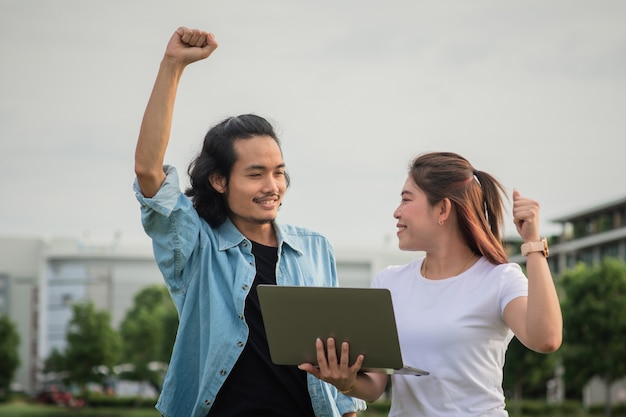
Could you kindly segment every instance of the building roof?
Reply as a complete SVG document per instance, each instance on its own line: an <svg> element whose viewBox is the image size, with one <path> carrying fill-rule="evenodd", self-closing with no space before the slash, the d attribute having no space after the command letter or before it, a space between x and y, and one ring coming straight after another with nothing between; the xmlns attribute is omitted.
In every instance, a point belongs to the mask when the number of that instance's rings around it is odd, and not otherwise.
<svg viewBox="0 0 626 417"><path fill-rule="evenodd" d="M604 212L612 211L618 208L626 208L626 196L620 198L615 200L602 203L598 205L586 208L587 209L580 210L571 214L562 216L558 218L552 219L552 222L557 223L562 223L571 222Z"/></svg>

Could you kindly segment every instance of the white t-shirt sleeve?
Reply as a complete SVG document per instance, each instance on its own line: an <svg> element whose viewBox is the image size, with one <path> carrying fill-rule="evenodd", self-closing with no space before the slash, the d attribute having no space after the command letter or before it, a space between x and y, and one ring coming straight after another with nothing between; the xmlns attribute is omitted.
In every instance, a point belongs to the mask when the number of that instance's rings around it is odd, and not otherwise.
<svg viewBox="0 0 626 417"><path fill-rule="evenodd" d="M500 276L501 289L500 290L501 293L500 298L501 302L500 309L500 313L503 314L504 310L510 301L519 297L528 297L528 281L521 268L517 263L509 263L507 264L500 265L493 269L493 272Z"/></svg>

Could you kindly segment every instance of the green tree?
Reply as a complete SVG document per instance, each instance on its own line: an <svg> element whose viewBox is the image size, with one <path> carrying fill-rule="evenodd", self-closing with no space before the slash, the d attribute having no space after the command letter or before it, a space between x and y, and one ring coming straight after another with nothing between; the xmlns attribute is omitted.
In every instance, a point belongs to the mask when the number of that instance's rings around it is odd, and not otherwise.
<svg viewBox="0 0 626 417"><path fill-rule="evenodd" d="M1 315L0 318L0 399L7 394L15 373L20 363L18 350L20 339L15 326L7 315Z"/></svg>
<svg viewBox="0 0 626 417"><path fill-rule="evenodd" d="M554 377L554 372L559 360L558 354L542 354L531 350L526 347L515 337L514 337L508 347L506 355L506 360L503 372L503 386L506 395L514 400L514 405L519 407L522 399L527 397L534 398L541 396L545 398L548 380ZM524 273L526 273L526 267L522 266ZM514 246L519 247L521 241Z"/></svg>
<svg viewBox="0 0 626 417"><path fill-rule="evenodd" d="M554 354L541 354L526 348L518 339L514 337L507 350L506 359L504 370L504 378L503 385L507 396L511 396L515 401L520 401L525 397L536 397L540 396L545 398L547 381L554 377L554 370L558 360L558 355Z"/></svg>
<svg viewBox="0 0 626 417"><path fill-rule="evenodd" d="M170 358L178 325L178 316L165 285L152 285L139 292L134 299L134 305L127 313L122 323L120 330L123 342L123 361L130 363L134 366L134 371L126 376L139 381L147 381L159 391L161 387L163 370L154 365L168 363Z"/></svg>
<svg viewBox="0 0 626 417"><path fill-rule="evenodd" d="M65 356L59 349L55 347L49 355L44 361L43 366L43 372L46 376L47 379L51 379L57 382L60 382L67 385L68 379L68 371L67 360Z"/></svg>
<svg viewBox="0 0 626 417"><path fill-rule="evenodd" d="M50 373L52 372L57 373L62 372L67 370L68 368L66 363L67 361L64 355L55 347L49 355L44 361L44 365L43 370L44 373Z"/></svg>
<svg viewBox="0 0 626 417"><path fill-rule="evenodd" d="M104 366L110 370L117 361L121 343L118 334L111 326L109 313L105 311L96 311L92 302L84 304L74 304L73 309L73 317L70 323L67 334L67 345L65 356L69 379L83 388L87 382L98 380L95 370L99 367Z"/></svg>
<svg viewBox="0 0 626 417"><path fill-rule="evenodd" d="M563 274L561 281L565 295L562 305L564 320L564 347L563 351L566 381L568 385L580 390L590 378L598 375L606 385L605 416L611 416L610 386L614 381L626 375L626 305L626 265L618 259L605 258L601 263L592 267L582 264Z"/></svg>

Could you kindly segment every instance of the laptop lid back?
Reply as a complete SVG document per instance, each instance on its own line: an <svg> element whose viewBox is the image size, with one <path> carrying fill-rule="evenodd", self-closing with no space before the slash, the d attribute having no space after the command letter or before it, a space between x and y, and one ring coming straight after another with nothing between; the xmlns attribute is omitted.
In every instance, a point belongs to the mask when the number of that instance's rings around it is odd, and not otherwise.
<svg viewBox="0 0 626 417"><path fill-rule="evenodd" d="M350 344L350 365L361 352L365 355L363 368L400 369L403 365L390 291L386 289L369 288L317 287L258 285L258 294L272 361L279 365L298 365L305 362L317 365L315 341L319 336L325 343L328 337L335 337L339 357L341 342L347 340Z"/></svg>

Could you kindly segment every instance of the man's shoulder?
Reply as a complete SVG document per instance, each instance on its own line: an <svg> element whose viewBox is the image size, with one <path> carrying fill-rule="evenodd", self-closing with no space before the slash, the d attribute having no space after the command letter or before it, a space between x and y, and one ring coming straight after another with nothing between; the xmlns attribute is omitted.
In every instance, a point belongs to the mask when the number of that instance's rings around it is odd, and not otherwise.
<svg viewBox="0 0 626 417"><path fill-rule="evenodd" d="M328 249L332 250L332 245L327 237L320 232L306 227L280 224L281 225L276 225L279 239L296 249L301 251L308 247L310 251L314 247Z"/></svg>
<svg viewBox="0 0 626 417"><path fill-rule="evenodd" d="M292 236L308 237L317 238L327 239L325 235L320 232L306 227L298 226L287 224L278 224L276 225L282 234Z"/></svg>

